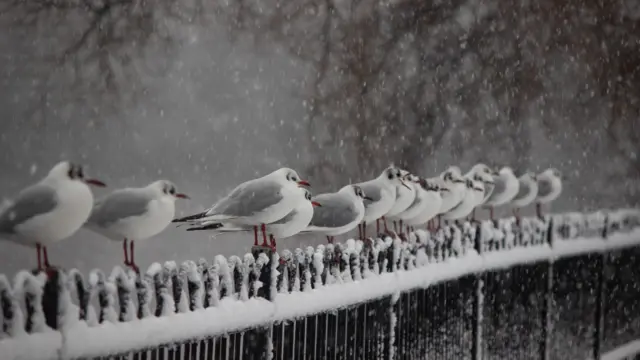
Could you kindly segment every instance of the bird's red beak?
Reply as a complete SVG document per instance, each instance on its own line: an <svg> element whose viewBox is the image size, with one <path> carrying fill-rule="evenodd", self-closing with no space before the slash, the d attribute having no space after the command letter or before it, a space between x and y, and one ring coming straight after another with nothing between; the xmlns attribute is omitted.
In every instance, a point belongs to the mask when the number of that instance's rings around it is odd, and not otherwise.
<svg viewBox="0 0 640 360"><path fill-rule="evenodd" d="M101 181L100 181L96 179L85 179L84 182L89 185L100 187L106 187L106 184Z"/></svg>
<svg viewBox="0 0 640 360"><path fill-rule="evenodd" d="M176 198L185 199L189 199L191 198L187 195L182 193L177 193L174 195Z"/></svg>
<svg viewBox="0 0 640 360"><path fill-rule="evenodd" d="M323 206L319 203L315 201L310 202L312 203L312 206L316 207L320 207Z"/></svg>
<svg viewBox="0 0 640 360"><path fill-rule="evenodd" d="M301 180L296 183L300 186L305 186L309 187L311 186L309 182L305 180Z"/></svg>

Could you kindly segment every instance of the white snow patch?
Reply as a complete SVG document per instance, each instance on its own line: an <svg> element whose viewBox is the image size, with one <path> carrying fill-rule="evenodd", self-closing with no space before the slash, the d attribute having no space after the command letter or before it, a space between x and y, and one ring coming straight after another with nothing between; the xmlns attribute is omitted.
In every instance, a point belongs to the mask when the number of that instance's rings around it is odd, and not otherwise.
<svg viewBox="0 0 640 360"><path fill-rule="evenodd" d="M607 353L601 356L601 360L621 360L635 358L634 355L640 354L640 340L634 340Z"/></svg>
<svg viewBox="0 0 640 360"><path fill-rule="evenodd" d="M628 233L614 234L606 240L596 239L574 239L566 241L558 241L553 249L545 245L490 253L480 256L474 251L469 251L466 256L408 271L400 271L373 276L364 281L358 281L321 287L313 290L277 296L274 301L258 298L254 298L247 301L238 301L231 298L222 299L217 306L186 313L159 317L153 317L131 322L113 324L108 322L92 328L80 321L67 330L66 348L63 353L70 358L94 357L199 338L212 336L322 312L329 311L419 288L424 288L437 283L478 272L510 267L516 265L626 247L640 244L640 228ZM48 359L54 357L62 345L59 333L47 333L0 340L0 351L4 360L29 359ZM259 258L257 262L261 266L265 264L265 259Z"/></svg>

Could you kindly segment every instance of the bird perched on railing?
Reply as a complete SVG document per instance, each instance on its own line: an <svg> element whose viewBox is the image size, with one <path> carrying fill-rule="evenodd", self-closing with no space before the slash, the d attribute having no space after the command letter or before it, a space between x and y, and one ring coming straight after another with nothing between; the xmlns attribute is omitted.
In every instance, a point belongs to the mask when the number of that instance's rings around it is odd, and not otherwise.
<svg viewBox="0 0 640 360"><path fill-rule="evenodd" d="M410 179L411 175L407 170L400 169L401 177L404 183L409 186L404 186L398 185L396 191L396 196L395 201L391 209L383 216L387 219L392 220L395 233L402 232L402 219L399 215L409 208L416 198L416 191L415 187L411 185ZM398 222L400 226L398 231Z"/></svg>
<svg viewBox="0 0 640 360"><path fill-rule="evenodd" d="M536 212L538 217L542 218L542 213L541 208L543 204L549 204L558 198L562 191L562 175L556 168L550 168L537 175L537 179L538 191L536 199Z"/></svg>
<svg viewBox="0 0 640 360"><path fill-rule="evenodd" d="M484 206L490 209L490 218L494 220L494 208L508 203L518 194L519 186L519 182L513 171L510 167L506 166L498 171L498 176L494 178L495 182L494 190L484 202Z"/></svg>
<svg viewBox="0 0 640 360"><path fill-rule="evenodd" d="M419 178L418 183L420 189L417 194L416 200L409 210L406 211L407 213L413 210L416 212L416 216L411 217L407 214L406 224L412 227L428 223L428 229L432 229L431 220L437 216L440 211L443 202L441 193L450 191L448 189L440 187L436 181Z"/></svg>
<svg viewBox="0 0 640 360"><path fill-rule="evenodd" d="M308 182L300 178L296 171L289 168L281 168L263 177L251 180L241 184L207 210L203 212L172 220L175 222L183 222L193 225L201 225L221 222L243 226L248 225L254 227L254 245L258 246L258 227L260 227L263 237L262 246L269 247L267 240L266 225L281 219L291 212L296 204L300 192L296 189L300 186L311 186Z"/></svg>
<svg viewBox="0 0 640 360"><path fill-rule="evenodd" d="M376 220L376 232L380 233L379 224L379 220L383 220L385 231L388 231L385 216L394 205L395 203L397 187L400 186L409 187L402 179L402 175L401 170L392 165L385 169L377 178L357 184L370 199L364 201L365 213L361 227L362 238L366 238L366 225Z"/></svg>
<svg viewBox="0 0 640 360"><path fill-rule="evenodd" d="M440 175L440 178L427 179L436 181L440 187L448 190L446 193L442 194L442 202L438 217L438 227L440 227L442 216L458 205L463 199L467 189L465 180L462 176L460 169L456 166L451 166Z"/></svg>
<svg viewBox="0 0 640 360"><path fill-rule="evenodd" d="M275 250L276 246L276 240L284 239L296 235L306 228L310 222L314 214L314 207L321 207L322 205L316 201L313 201L310 191L302 186L297 189L298 193L294 207L287 215L280 219L270 223L266 224L266 230L269 235L272 249ZM191 231L212 230L216 233L233 232L248 232L252 230L254 226L238 226L233 224L223 223L212 222L189 228L186 231Z"/></svg>
<svg viewBox="0 0 640 360"><path fill-rule="evenodd" d="M443 218L447 220L459 220L465 218L470 215L476 206L480 205L484 198L485 183L493 184L493 179L492 172L485 164L477 164L468 172L464 175L466 190L463 198L461 202L449 211L443 214Z"/></svg>
<svg viewBox="0 0 640 360"><path fill-rule="evenodd" d="M341 188L337 193L331 193L319 194L312 199L322 205L321 207L314 210L313 216L308 226L302 233L313 232L317 232L325 234L329 243L333 242L334 236L340 235L348 232L358 226L360 231L360 225L365 215L365 210L364 201L372 201L358 185L348 185ZM359 233L360 238L363 239L363 234Z"/></svg>
<svg viewBox="0 0 640 360"><path fill-rule="evenodd" d="M31 247L37 248L38 269L50 268L47 250L47 246L70 236L76 232L88 218L93 204L94 197L88 185L104 187L104 183L98 180L85 178L83 166L64 161L54 166L50 171L47 176L37 183L24 189L0 211L0 238Z"/></svg>
<svg viewBox="0 0 640 360"><path fill-rule="evenodd" d="M123 242L124 264L137 272L140 271L135 263L134 250L134 241L144 240L154 236L163 231L171 222L175 214L175 199L189 199L187 195L177 192L174 184L167 180L159 180L141 188L126 188L117 190L96 202L89 218L86 223L85 227L112 240ZM129 240L129 248L126 246Z"/></svg>
<svg viewBox="0 0 640 360"><path fill-rule="evenodd" d="M538 187L537 183L536 174L532 172L527 172L518 178L519 185L519 189L517 194L511 201L510 203L513 208L513 214L519 222L519 210L522 208L527 206L532 203L535 199L537 195L538 191Z"/></svg>

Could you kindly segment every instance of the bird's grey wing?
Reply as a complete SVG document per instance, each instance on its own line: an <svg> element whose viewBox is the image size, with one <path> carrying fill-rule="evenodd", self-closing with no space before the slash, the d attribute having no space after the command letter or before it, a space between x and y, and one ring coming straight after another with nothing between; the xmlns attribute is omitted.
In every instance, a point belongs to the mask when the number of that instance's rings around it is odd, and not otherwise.
<svg viewBox="0 0 640 360"><path fill-rule="evenodd" d="M142 215L148 211L148 207L152 197L144 193L123 190L115 192L109 195L96 203L89 218L88 222L103 227L107 227L121 220L128 218Z"/></svg>
<svg viewBox="0 0 640 360"><path fill-rule="evenodd" d="M514 200L518 200L523 198L528 195L531 191L531 187L529 183L519 180L519 190L517 194L514 199Z"/></svg>
<svg viewBox="0 0 640 360"><path fill-rule="evenodd" d="M371 183L363 183L359 185L366 197L370 198L371 200L364 199L364 204L366 208L372 203L380 201L382 197L382 189L375 184Z"/></svg>
<svg viewBox="0 0 640 360"><path fill-rule="evenodd" d="M281 201L283 197L282 190L282 185L274 181L251 181L236 188L226 197L222 199L217 203L208 211L207 215L218 215L220 214L235 217L248 217L265 210Z"/></svg>
<svg viewBox="0 0 640 360"><path fill-rule="evenodd" d="M284 224L290 222L298 213L299 212L295 209L290 212L284 217L279 220L276 221L269 224Z"/></svg>
<svg viewBox="0 0 640 360"><path fill-rule="evenodd" d="M15 233L15 227L38 215L44 214L50 212L56 207L58 200L55 190L50 186L38 184L28 188L18 194L17 198L0 214L0 232L11 233Z"/></svg>
<svg viewBox="0 0 640 360"><path fill-rule="evenodd" d="M503 194L505 192L506 188L506 179L502 178L503 177L499 177L495 179L495 184L493 190L491 194L488 198L487 201L492 201Z"/></svg>
<svg viewBox="0 0 640 360"><path fill-rule="evenodd" d="M318 227L335 228L341 227L347 225L355 220L357 216L357 211L353 202L338 195L327 197L321 197L323 196L314 197L314 201L317 201L322 206L315 207L312 219L309 225Z"/></svg>
<svg viewBox="0 0 640 360"><path fill-rule="evenodd" d="M540 178L542 179L538 179L537 186L538 184L538 192L537 196L540 197L544 197L550 195L553 190L552 184L550 180L545 178Z"/></svg>

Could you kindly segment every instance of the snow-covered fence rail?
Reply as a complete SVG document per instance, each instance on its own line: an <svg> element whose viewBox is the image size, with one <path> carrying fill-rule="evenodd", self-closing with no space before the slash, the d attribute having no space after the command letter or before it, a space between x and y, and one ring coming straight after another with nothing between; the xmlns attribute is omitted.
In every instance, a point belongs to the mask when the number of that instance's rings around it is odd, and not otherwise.
<svg viewBox="0 0 640 360"><path fill-rule="evenodd" d="M0 359L90 359L108 357L142 359L337 359L418 359L509 358L599 358L599 354L640 336L640 285L640 212L632 210L586 214L564 214L545 219L527 218L517 223L514 219L446 227L436 233L418 231L409 235L407 242L388 237L365 242L349 240L345 243L276 253L255 252L242 258L217 256L212 261L154 264L141 277L117 267L108 276L96 269L85 277L77 271L58 271L47 274L18 273L11 285L6 277L0 275Z"/></svg>

